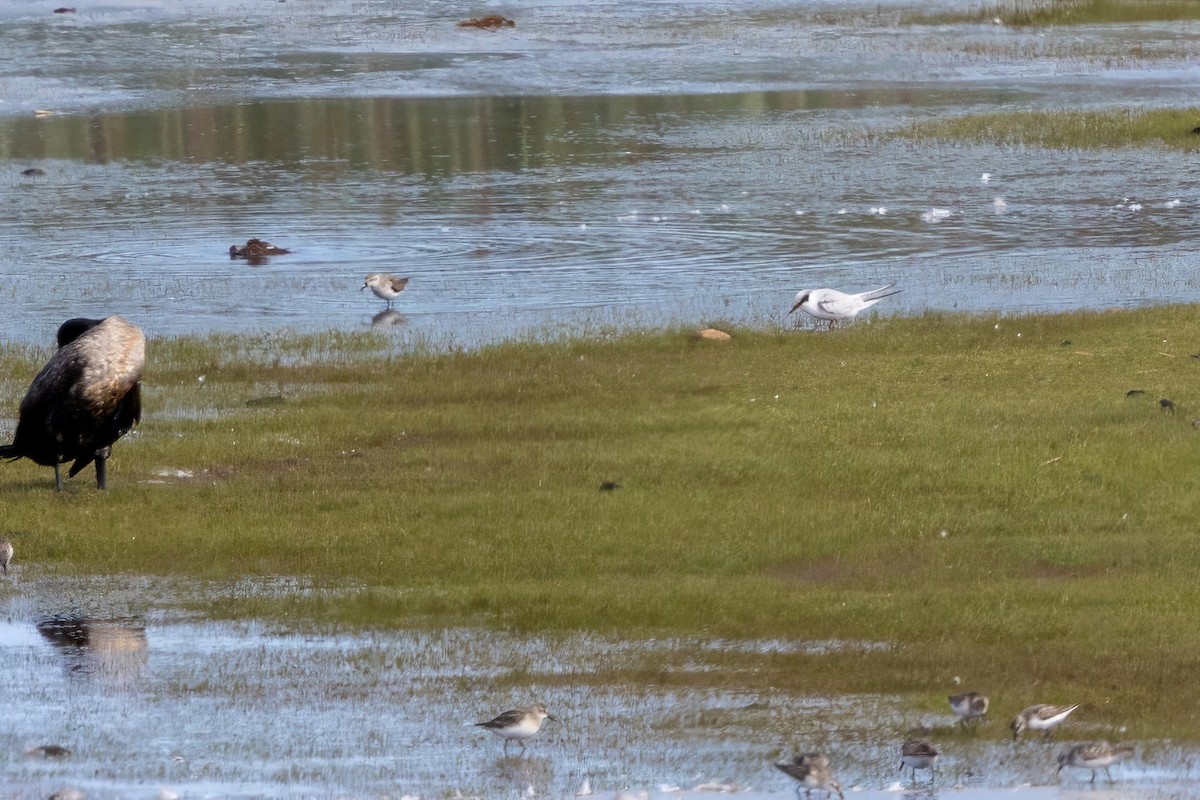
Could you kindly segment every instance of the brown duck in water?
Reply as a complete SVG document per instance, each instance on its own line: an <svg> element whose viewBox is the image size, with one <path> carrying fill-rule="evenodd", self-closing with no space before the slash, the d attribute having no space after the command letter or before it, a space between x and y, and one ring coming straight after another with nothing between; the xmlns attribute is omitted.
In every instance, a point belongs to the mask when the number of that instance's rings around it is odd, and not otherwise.
<svg viewBox="0 0 1200 800"><path fill-rule="evenodd" d="M231 258L261 259L270 256L288 254L289 250L255 238L247 240L246 245L230 245L229 254Z"/></svg>

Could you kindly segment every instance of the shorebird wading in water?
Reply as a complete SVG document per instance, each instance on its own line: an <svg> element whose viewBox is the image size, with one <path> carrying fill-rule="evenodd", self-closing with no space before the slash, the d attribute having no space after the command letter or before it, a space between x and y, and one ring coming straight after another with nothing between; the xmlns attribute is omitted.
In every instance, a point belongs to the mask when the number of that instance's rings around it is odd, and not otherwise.
<svg viewBox="0 0 1200 800"><path fill-rule="evenodd" d="M853 321L860 312L870 307L884 298L895 294L902 290L893 288L894 284L870 291L853 294L848 294L837 290L825 288L800 291L795 295L794 304L789 311L789 315L799 309L809 316L819 320L827 321L830 329L839 322Z"/></svg>
<svg viewBox="0 0 1200 800"><path fill-rule="evenodd" d="M1095 782L1096 770L1104 769L1110 784L1114 782L1108 769L1111 765L1119 762L1133 753L1133 748L1127 745L1111 745L1107 742L1102 741L1079 744L1073 747L1068 751L1058 756L1058 767L1056 774L1060 773L1065 766L1092 770L1091 783Z"/></svg>
<svg viewBox="0 0 1200 800"><path fill-rule="evenodd" d="M503 738L505 750L512 740L519 742L524 750L526 740L538 733L545 719L556 719L547 713L546 705L538 704L528 708L509 710L486 722L475 723L476 727L481 727Z"/></svg>
<svg viewBox="0 0 1200 800"><path fill-rule="evenodd" d="M774 767L798 781L797 795L803 788L807 797L814 789L822 790L828 794L836 793L839 798L844 798L840 784L834 777L829 767L829 757L819 753L805 753L794 757L792 761L776 763Z"/></svg>
<svg viewBox="0 0 1200 800"><path fill-rule="evenodd" d="M912 777L915 784L917 769L929 769L932 783L934 774L934 765L939 755L939 751L927 740L919 738L911 738L903 742L901 749L901 772L906 766L912 770Z"/></svg>
<svg viewBox="0 0 1200 800"><path fill-rule="evenodd" d="M374 295L387 301L388 307L392 306L392 302L405 289L409 281L408 277L402 278L380 273L375 273L366 276L364 283L360 290L370 288Z"/></svg>

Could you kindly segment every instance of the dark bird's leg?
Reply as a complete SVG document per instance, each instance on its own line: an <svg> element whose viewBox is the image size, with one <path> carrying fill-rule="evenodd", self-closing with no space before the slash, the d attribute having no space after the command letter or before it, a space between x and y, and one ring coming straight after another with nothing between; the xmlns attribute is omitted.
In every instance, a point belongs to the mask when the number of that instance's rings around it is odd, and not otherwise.
<svg viewBox="0 0 1200 800"><path fill-rule="evenodd" d="M60 469L60 465L56 462L54 466L55 481L56 491L62 491L64 487Z"/></svg>
<svg viewBox="0 0 1200 800"><path fill-rule="evenodd" d="M101 490L106 489L106 463L107 459L111 454L111 447L106 447L96 451L95 457L95 465L97 484L97 488Z"/></svg>

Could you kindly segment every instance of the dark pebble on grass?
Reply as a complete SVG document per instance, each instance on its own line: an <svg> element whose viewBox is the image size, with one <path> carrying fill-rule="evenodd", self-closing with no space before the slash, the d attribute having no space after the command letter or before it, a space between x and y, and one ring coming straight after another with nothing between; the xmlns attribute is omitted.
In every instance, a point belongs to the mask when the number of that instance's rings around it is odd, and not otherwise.
<svg viewBox="0 0 1200 800"><path fill-rule="evenodd" d="M1169 399L1164 398L1159 400L1160 409L1167 413L1173 413L1176 408L1175 404Z"/></svg>
<svg viewBox="0 0 1200 800"><path fill-rule="evenodd" d="M250 399L245 402L246 407L261 407L284 404L285 400L282 395L269 395Z"/></svg>
<svg viewBox="0 0 1200 800"><path fill-rule="evenodd" d="M1132 397L1144 395L1146 391L1139 389L1131 389L1126 393L1126 397Z"/></svg>
<svg viewBox="0 0 1200 800"><path fill-rule="evenodd" d="M622 487L619 483L612 481L606 481L600 484L600 491L607 492L611 492Z"/></svg>

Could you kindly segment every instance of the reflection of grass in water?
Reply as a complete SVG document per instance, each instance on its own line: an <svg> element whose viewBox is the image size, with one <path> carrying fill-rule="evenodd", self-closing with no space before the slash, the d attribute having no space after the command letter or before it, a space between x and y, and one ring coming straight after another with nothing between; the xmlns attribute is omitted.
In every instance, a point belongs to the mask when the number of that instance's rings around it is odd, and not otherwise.
<svg viewBox="0 0 1200 800"><path fill-rule="evenodd" d="M941 14L929 16L924 15L913 21L928 22L974 21L988 22L998 19L1006 25L1027 26L1109 23L1128 23L1200 19L1200 5L1193 0L1003 0L968 14Z"/></svg>
<svg viewBox="0 0 1200 800"><path fill-rule="evenodd" d="M1145 146L1165 146L1187 150L1200 150L1200 136L1192 132L1200 123L1200 108L1144 110L1122 109L1091 111L1030 111L962 116L948 119L920 121L898 131L898 135L915 140L932 139L961 140L1009 145L1024 144L1070 149Z"/></svg>
<svg viewBox="0 0 1200 800"><path fill-rule="evenodd" d="M690 334L632 334L593 342L511 343L474 353L385 355L381 337L339 335L151 342L145 423L137 437L117 444L109 493L97 493L82 476L56 496L47 470L24 463L2 465L6 526L22 531L21 563L74 570L200 576L313 575L321 586L363 582L362 592L232 600L216 613L281 615L367 625L482 624L521 630L596 630L641 635L655 632L851 642L843 649L752 652L702 648L619 665L595 679L827 692L928 693L939 710L954 676L994 696L998 718L1029 702L1084 702L1091 720L1155 725L1197 735L1191 712L1170 697L1189 680L1197 648L1194 516L1200 485L1195 478L1196 314L1192 307L997 319L934 316L886 320L832 333L744 332L727 344L697 342ZM0 401L11 410L41 358L20 348L4 351ZM197 476L144 484L161 467L190 470ZM246 407L275 386L284 403ZM1173 416L1158 410L1160 396L1180 407ZM600 492L603 480L618 480L621 490Z"/></svg>

